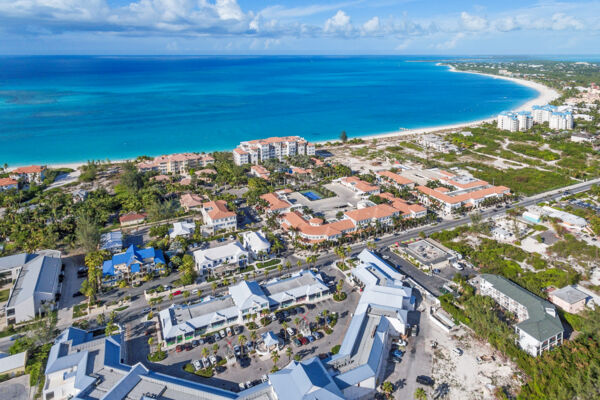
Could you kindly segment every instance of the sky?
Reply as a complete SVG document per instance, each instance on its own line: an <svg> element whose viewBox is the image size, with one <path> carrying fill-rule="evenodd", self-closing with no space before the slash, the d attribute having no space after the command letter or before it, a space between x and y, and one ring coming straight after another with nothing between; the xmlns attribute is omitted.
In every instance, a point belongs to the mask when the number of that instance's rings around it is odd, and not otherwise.
<svg viewBox="0 0 600 400"><path fill-rule="evenodd" d="M600 1L554 1L500 0L474 2L459 0L119 0L0 0L0 54L55 55L66 54L164 55L326 54L453 55L600 55Z"/></svg>

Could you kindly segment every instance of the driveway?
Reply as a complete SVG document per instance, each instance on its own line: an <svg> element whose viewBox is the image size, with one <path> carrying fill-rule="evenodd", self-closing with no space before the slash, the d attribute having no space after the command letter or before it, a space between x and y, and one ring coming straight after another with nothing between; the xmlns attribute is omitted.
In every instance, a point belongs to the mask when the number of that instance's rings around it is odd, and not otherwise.
<svg viewBox="0 0 600 400"><path fill-rule="evenodd" d="M23 400L28 400L30 388L29 383L29 375L27 374L22 376L11 379L0 384L0 399Z"/></svg>

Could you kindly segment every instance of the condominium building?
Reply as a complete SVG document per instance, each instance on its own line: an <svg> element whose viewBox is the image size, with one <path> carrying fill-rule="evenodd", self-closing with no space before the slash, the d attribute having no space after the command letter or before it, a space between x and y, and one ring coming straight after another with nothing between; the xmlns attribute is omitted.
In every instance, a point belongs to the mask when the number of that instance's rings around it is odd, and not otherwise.
<svg viewBox="0 0 600 400"><path fill-rule="evenodd" d="M298 136L289 136L287 137L273 137L265 139L261 139L241 142L239 146L233 150L233 157L236 165L253 164L257 164L269 159L277 159L282 161L284 157L299 155L315 155L315 145Z"/></svg>
<svg viewBox="0 0 600 400"><path fill-rule="evenodd" d="M514 314L519 322L514 326L517 336L517 342L522 349L534 357L542 354L542 353L562 344L564 329L555 307L549 302L540 298L513 282L501 276L488 274L482 274L479 278L479 290L482 295L492 297L500 306Z"/></svg>
<svg viewBox="0 0 600 400"><path fill-rule="evenodd" d="M538 106L536 105L532 107L532 114L534 122L540 124L545 122L549 122L553 112L557 112L558 108L552 105L548 105Z"/></svg>
<svg viewBox="0 0 600 400"><path fill-rule="evenodd" d="M573 116L571 112L566 111L564 112L553 112L550 117L549 124L550 129L559 130L572 130L574 125L573 120Z"/></svg>
<svg viewBox="0 0 600 400"><path fill-rule="evenodd" d="M178 153L176 154L164 155L157 157L150 161L145 161L138 164L138 168L141 172L156 171L162 174L182 174L187 173L190 169L201 168L214 163L214 158L211 156L206 154L188 153Z"/></svg>
<svg viewBox="0 0 600 400"><path fill-rule="evenodd" d="M59 276L62 266L61 253L55 250L43 250L33 254L23 253L0 258L0 277L4 279L10 279L14 282L7 301L4 314L8 325L27 321L55 308L56 296L60 289Z"/></svg>
<svg viewBox="0 0 600 400"><path fill-rule="evenodd" d="M498 129L507 130L512 132L521 131L525 131L532 128L533 126L534 119L531 113L526 111L514 112L508 112L504 111L498 115L497 124Z"/></svg>

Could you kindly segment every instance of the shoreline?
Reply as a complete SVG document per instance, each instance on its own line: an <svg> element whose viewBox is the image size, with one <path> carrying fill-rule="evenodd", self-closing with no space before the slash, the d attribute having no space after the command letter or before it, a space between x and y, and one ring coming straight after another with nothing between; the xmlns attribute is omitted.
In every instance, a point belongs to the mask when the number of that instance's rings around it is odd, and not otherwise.
<svg viewBox="0 0 600 400"><path fill-rule="evenodd" d="M538 92L538 96L525 102L511 111L530 111L534 105L544 105L560 97L560 93L553 89L540 83L523 79L489 74L473 71L458 71L452 66L439 63L437 65L449 67L449 72L475 74L490 77L496 79L504 79L533 89ZM496 120L496 116L464 122L420 128L415 128L367 135L363 135L355 137L365 140L385 138L409 136L414 135L440 132L450 130L473 127ZM315 144L324 144L338 141L338 139L315 142Z"/></svg>
<svg viewBox="0 0 600 400"><path fill-rule="evenodd" d="M504 79L535 90L538 92L538 96L533 99L527 101L514 109L514 111L530 110L535 105L543 105L548 103L561 96L556 90L539 83L523 79L489 74L473 71L458 71L452 66L440 63L436 65L449 67L449 72L474 74L485 76L495 79ZM355 137L365 140L369 140L394 137L401 137L422 134L441 132L445 131L479 126L483 123L490 122L497 118L493 117L458 123L419 128L414 128L403 130L384 132L374 134L360 135ZM67 168L76 169L88 162L84 162L76 162L56 163L46 164L48 168ZM312 143L319 144L325 144L339 141L337 138L327 140L315 141ZM122 163L135 160L134 157L129 159L111 160L111 163ZM231 151L231 149L221 151Z"/></svg>

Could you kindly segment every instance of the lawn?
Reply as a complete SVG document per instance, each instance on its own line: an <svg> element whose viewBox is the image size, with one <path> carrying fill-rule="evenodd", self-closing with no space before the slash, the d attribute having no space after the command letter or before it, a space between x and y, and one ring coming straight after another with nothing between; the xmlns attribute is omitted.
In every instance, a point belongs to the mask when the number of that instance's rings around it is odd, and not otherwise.
<svg viewBox="0 0 600 400"><path fill-rule="evenodd" d="M264 268L273 266L278 264L282 261L280 259L276 258L274 259L272 259L265 262L260 262L256 263L257 268L261 269Z"/></svg>
<svg viewBox="0 0 600 400"><path fill-rule="evenodd" d="M8 299L10 293L10 289L0 290L0 302L6 302Z"/></svg>
<svg viewBox="0 0 600 400"><path fill-rule="evenodd" d="M78 318L84 316L85 316L88 314L87 309L87 303L83 303L85 304L79 304L74 306L73 309L73 318Z"/></svg>

